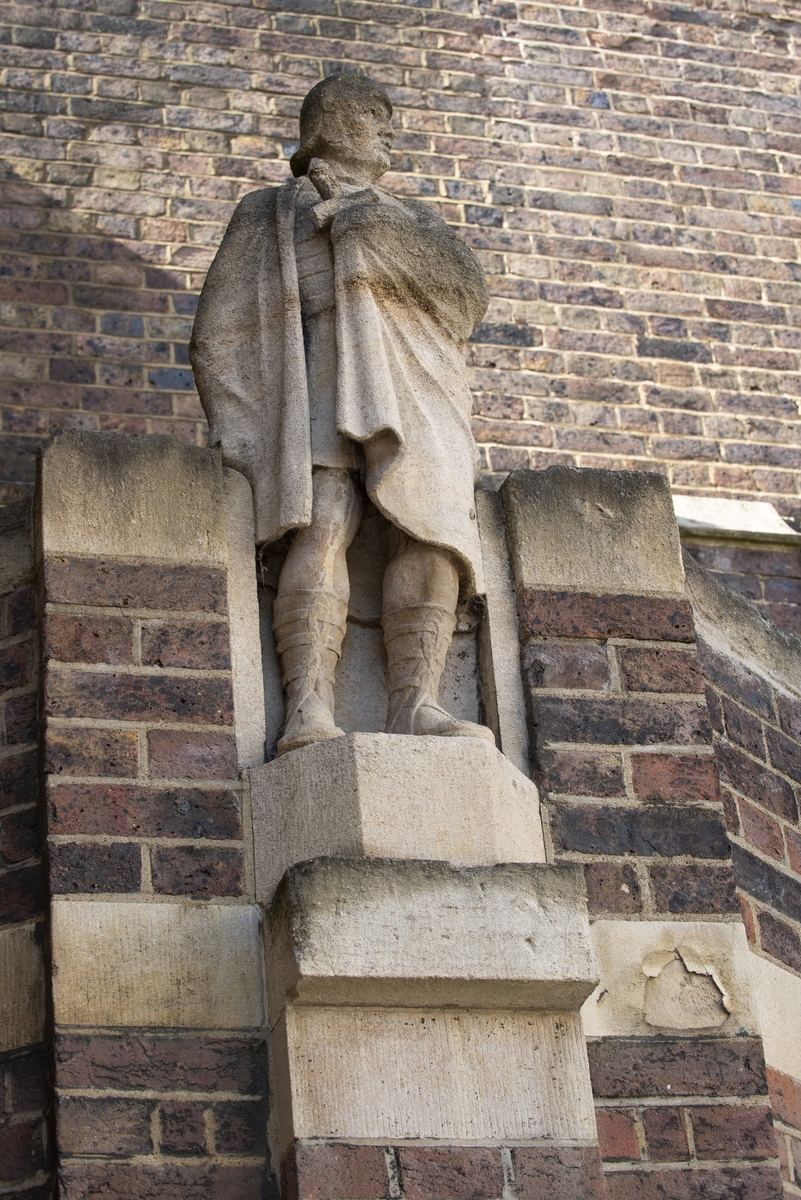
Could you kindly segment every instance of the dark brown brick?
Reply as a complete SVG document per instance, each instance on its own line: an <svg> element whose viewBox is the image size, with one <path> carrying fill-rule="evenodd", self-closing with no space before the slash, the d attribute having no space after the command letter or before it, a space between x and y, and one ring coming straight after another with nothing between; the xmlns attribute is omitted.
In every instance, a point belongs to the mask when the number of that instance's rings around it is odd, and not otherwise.
<svg viewBox="0 0 801 1200"><path fill-rule="evenodd" d="M38 792L38 757L36 752L11 755L0 762L0 809L35 802Z"/></svg>
<svg viewBox="0 0 801 1200"><path fill-rule="evenodd" d="M669 601L648 597L622 595L618 596L524 590L519 599L520 634L522 639L534 636L590 638L628 638L690 642L695 639L691 607L684 601Z"/></svg>
<svg viewBox="0 0 801 1200"><path fill-rule="evenodd" d="M641 807L573 803L554 806L551 812L551 828L554 845L557 850L593 855L613 855L666 856L693 855L703 858L728 858L729 844L721 816L708 809L666 805Z"/></svg>
<svg viewBox="0 0 801 1200"><path fill-rule="evenodd" d="M16 923L30 920L42 914L44 910L44 892L41 866L37 865L25 866L0 871L0 925Z"/></svg>
<svg viewBox="0 0 801 1200"><path fill-rule="evenodd" d="M515 1189L518 1200L550 1200L558 1196L560 1200L604 1200L604 1187L599 1151L591 1147L530 1147L519 1146L512 1149L515 1177Z"/></svg>
<svg viewBox="0 0 801 1200"><path fill-rule="evenodd" d="M599 1146L602 1159L607 1162L631 1160L639 1160L639 1146L633 1112L629 1110L598 1108L596 1114Z"/></svg>
<svg viewBox="0 0 801 1200"><path fill-rule="evenodd" d="M735 843L732 847L732 860L737 886L758 900L797 922L801 922L801 880L785 871L780 870Z"/></svg>
<svg viewBox="0 0 801 1200"><path fill-rule="evenodd" d="M9 1072L11 1085L8 1098L15 1114L41 1112L47 1107L50 1097L49 1092L47 1058L48 1051L44 1045L36 1045L0 1058L0 1071L4 1068ZM38 936L43 942L44 931L42 925L38 929Z"/></svg>
<svg viewBox="0 0 801 1200"><path fill-rule="evenodd" d="M192 847L173 847L161 849L154 849L151 856L153 885L154 891L168 895L220 896L233 896L242 894L244 873L242 855L238 850L207 849Z"/></svg>
<svg viewBox="0 0 801 1200"><path fill-rule="evenodd" d="M28 809L8 815L0 821L0 860L8 864L20 863L38 854L40 849L40 835L38 813L37 809Z"/></svg>
<svg viewBox="0 0 801 1200"><path fill-rule="evenodd" d="M712 1106L694 1106L690 1108L696 1151L700 1159L750 1159L774 1157L777 1152L775 1136L769 1107L742 1107L716 1105Z"/></svg>
<svg viewBox="0 0 801 1200"><path fill-rule="evenodd" d="M208 1036L193 1034L141 1034L126 1032L105 1035L69 1033L58 1033L55 1050L58 1078L63 1088L124 1088L133 1090L224 1092L258 1095L266 1090L266 1070L264 1048L260 1038Z"/></svg>
<svg viewBox="0 0 801 1200"><path fill-rule="evenodd" d="M648 1158L656 1162L675 1162L689 1159L689 1150L683 1109L671 1107L644 1109L642 1117L646 1138Z"/></svg>
<svg viewBox="0 0 801 1200"><path fill-rule="evenodd" d="M757 917L761 946L767 953L783 962L795 970L801 973L801 938L799 931L769 912L760 912Z"/></svg>
<svg viewBox="0 0 801 1200"><path fill-rule="evenodd" d="M38 695L32 692L25 695L16 696L7 700L5 706L5 722L6 744L11 745L21 745L33 743L37 741L39 729L38 724Z"/></svg>
<svg viewBox="0 0 801 1200"><path fill-rule="evenodd" d="M127 732L110 729L92 729L81 727L57 727L49 724L45 746L45 771L51 774L59 775L136 777L139 773L138 736L135 732Z"/></svg>
<svg viewBox="0 0 801 1200"><path fill-rule="evenodd" d="M801 741L801 704L796 700L779 692L776 697L776 702L780 726L789 737L796 741Z"/></svg>
<svg viewBox="0 0 801 1200"><path fill-rule="evenodd" d="M540 752L538 764L538 781L543 789L555 793L604 797L621 796L625 794L622 755L616 751L558 750L545 749Z"/></svg>
<svg viewBox="0 0 801 1200"><path fill-rule="evenodd" d="M60 1200L86 1200L90 1197L112 1197L116 1200L256 1200L263 1195L268 1183L266 1168L256 1165L223 1165L168 1161L163 1164L113 1162L87 1159L69 1161L63 1165L60 1174Z"/></svg>
<svg viewBox="0 0 801 1200"><path fill-rule="evenodd" d="M503 1173L501 1163L500 1148L453 1146L403 1146L398 1149L402 1185L407 1200L479 1200L491 1196L500 1196L503 1189Z"/></svg>
<svg viewBox="0 0 801 1200"><path fill-rule="evenodd" d="M204 1107L201 1103L184 1101L163 1101L160 1107L161 1143L162 1153L173 1155L200 1155L206 1152L206 1140Z"/></svg>
<svg viewBox="0 0 801 1200"><path fill-rule="evenodd" d="M777 769L796 781L801 783L801 744L793 739L767 726L766 735L771 764Z"/></svg>
<svg viewBox="0 0 801 1200"><path fill-rule="evenodd" d="M656 863L649 866L657 911L668 912L678 915L686 913L715 914L738 912L738 906L735 891L735 879L730 863L720 867L709 863L674 864L670 863Z"/></svg>
<svg viewBox="0 0 801 1200"><path fill-rule="evenodd" d="M228 622L190 621L162 621L144 624L142 630L142 663L149 665L195 669L231 669Z"/></svg>
<svg viewBox="0 0 801 1200"><path fill-rule="evenodd" d="M774 772L750 758L740 750L723 739L715 739L715 751L723 780L727 782L736 790L775 814L793 822L798 820L798 807L794 792L790 784Z"/></svg>
<svg viewBox="0 0 801 1200"><path fill-rule="evenodd" d="M44 564L44 582L46 598L51 603L140 608L160 610L201 611L223 613L227 611L225 571L213 568L168 564L131 564L100 559L50 558Z"/></svg>
<svg viewBox="0 0 801 1200"><path fill-rule="evenodd" d="M637 1171L609 1174L606 1179L609 1200L782 1200L783 1194L778 1168L757 1165L725 1167L705 1170L687 1168L683 1170Z"/></svg>
<svg viewBox="0 0 801 1200"><path fill-rule="evenodd" d="M180 730L152 730L147 733L151 777L158 778L220 780L237 778L238 767L235 741L232 736L223 733L197 732Z"/></svg>
<svg viewBox="0 0 801 1200"><path fill-rule="evenodd" d="M702 672L694 654L690 652L657 648L622 648L618 650L625 687L630 691L704 694L705 686Z"/></svg>
<svg viewBox="0 0 801 1200"><path fill-rule="evenodd" d="M267 1124L267 1107L265 1101L228 1101L212 1105L212 1109L215 1132L215 1143L216 1153L220 1155L260 1155L265 1152Z"/></svg>
<svg viewBox="0 0 801 1200"><path fill-rule="evenodd" d="M59 843L50 846L50 877L52 893L57 894L105 892L137 892L140 886L141 864L140 850L138 845L127 843L100 844L92 843Z"/></svg>
<svg viewBox="0 0 801 1200"><path fill-rule="evenodd" d="M589 910L592 914L611 913L636 913L641 911L642 905L641 888L634 868L628 864L604 861L584 865Z"/></svg>
<svg viewBox="0 0 801 1200"><path fill-rule="evenodd" d="M636 754L631 757L634 787L639 799L648 802L720 802L716 761L713 755L661 754Z"/></svg>
<svg viewBox="0 0 801 1200"><path fill-rule="evenodd" d="M539 695L531 702L535 736L539 744L551 742L572 742L609 745L649 745L659 743L686 745L710 742L711 736L704 703L694 701L663 701L642 697L570 698Z"/></svg>
<svg viewBox="0 0 801 1200"><path fill-rule="evenodd" d="M722 699L726 730L729 739L757 758L765 762L766 756L762 722L754 715L737 704L726 695Z"/></svg>
<svg viewBox="0 0 801 1200"><path fill-rule="evenodd" d="M703 1038L640 1037L624 1038L612 1037L587 1043L593 1088L595 1096L607 1099L633 1099L639 1097L723 1096L742 1097L767 1094L767 1086L761 1040L757 1038Z"/></svg>
<svg viewBox="0 0 801 1200"><path fill-rule="evenodd" d="M388 1194L388 1177L383 1148L378 1146L354 1145L332 1142L314 1142L301 1141L296 1143L283 1169L286 1194L298 1200L380 1200Z"/></svg>
<svg viewBox="0 0 801 1200"><path fill-rule="evenodd" d="M604 649L596 643L572 644L534 641L526 645L522 653L522 662L525 679L530 688L586 689L608 691L611 685L608 661Z"/></svg>
<svg viewBox="0 0 801 1200"><path fill-rule="evenodd" d="M36 591L33 586L27 585L15 589L9 596L7 602L7 630L10 637L18 636L35 628L37 619L37 604Z"/></svg>
<svg viewBox="0 0 801 1200"><path fill-rule="evenodd" d="M761 852L783 863L785 858L785 847L781 824L762 810L742 799L739 804L740 824L740 833L746 842Z"/></svg>
<svg viewBox="0 0 801 1200"><path fill-rule="evenodd" d="M43 1123L39 1120L30 1120L0 1127L0 1182L29 1179L42 1167L44 1160L42 1135L43 1131Z"/></svg>
<svg viewBox="0 0 801 1200"><path fill-rule="evenodd" d="M121 720L158 722L163 721L230 725L233 721L233 708L230 681L224 678L145 674L103 673L79 670L69 671L49 669L47 673L45 687L45 710L47 715L59 717L114 718Z"/></svg>
<svg viewBox="0 0 801 1200"><path fill-rule="evenodd" d="M758 715L767 719L771 718L773 711L770 688L765 679L733 658L724 655L713 649L699 637L698 644L698 655L704 674L709 682L728 695L736 698L747 708Z"/></svg>
<svg viewBox="0 0 801 1200"><path fill-rule="evenodd" d="M60 1151L68 1155L98 1155L122 1157L151 1153L151 1114L155 1106L153 1101L106 1098L65 1097L58 1104L58 1139Z"/></svg>
<svg viewBox="0 0 801 1200"><path fill-rule="evenodd" d="M50 833L149 837L224 838L242 836L238 796L231 791L219 789L209 790L194 788L160 788L138 785L58 784L48 788Z"/></svg>
<svg viewBox="0 0 801 1200"><path fill-rule="evenodd" d="M88 663L105 663L119 665L130 663L132 658L133 628L131 621L120 617L84 616L59 612L47 614L44 623L45 655L49 658L65 662Z"/></svg>
<svg viewBox="0 0 801 1200"><path fill-rule="evenodd" d="M33 645L29 642L17 644L0 649L0 692L8 691L25 687L33 681Z"/></svg>

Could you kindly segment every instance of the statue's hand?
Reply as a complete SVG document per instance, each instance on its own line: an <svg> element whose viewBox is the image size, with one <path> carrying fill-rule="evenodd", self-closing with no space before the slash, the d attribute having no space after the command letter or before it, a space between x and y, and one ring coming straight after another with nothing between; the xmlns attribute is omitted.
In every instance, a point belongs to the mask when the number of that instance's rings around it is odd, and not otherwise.
<svg viewBox="0 0 801 1200"><path fill-rule="evenodd" d="M310 217L313 224L318 231L328 228L335 217L343 210L365 204L381 203L381 196L375 188L368 187L357 191L338 195L324 200L310 209Z"/></svg>

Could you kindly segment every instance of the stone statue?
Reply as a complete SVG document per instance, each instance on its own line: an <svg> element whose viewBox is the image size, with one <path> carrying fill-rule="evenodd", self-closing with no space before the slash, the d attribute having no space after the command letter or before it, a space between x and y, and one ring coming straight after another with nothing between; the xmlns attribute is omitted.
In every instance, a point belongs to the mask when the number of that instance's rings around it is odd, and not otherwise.
<svg viewBox="0 0 801 1200"><path fill-rule="evenodd" d="M254 490L257 543L270 543L295 530L280 578L273 619L286 699L284 730L277 753L342 734L333 716L333 681L345 632L349 593L346 553L359 527L365 494L393 526L394 548L384 576L382 624L388 662L389 696L386 732L493 738L488 728L454 718L438 704L438 689L455 623L456 601L484 591L474 499L478 455L470 427L471 397L465 375L463 346L488 306L483 270L472 252L432 209L417 200L401 200L373 186L390 165L392 105L384 88L360 74L335 74L313 87L301 105L299 149L291 159L292 182L246 195L235 211L203 288L189 351L213 446L220 447L226 464L246 474Z"/></svg>

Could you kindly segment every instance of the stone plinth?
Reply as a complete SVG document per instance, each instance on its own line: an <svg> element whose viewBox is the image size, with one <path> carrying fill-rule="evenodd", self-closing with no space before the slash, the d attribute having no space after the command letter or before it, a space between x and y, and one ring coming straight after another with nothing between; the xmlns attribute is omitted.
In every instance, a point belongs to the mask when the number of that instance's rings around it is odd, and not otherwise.
<svg viewBox="0 0 801 1200"><path fill-rule="evenodd" d="M435 862L328 859L311 861L289 870L276 894L268 919L267 964L275 1089L273 1145L282 1159L295 1139L406 1140L425 1138L449 1144L471 1139L491 1143L538 1139L591 1145L595 1135L592 1099L578 1009L597 981L580 871L569 865L515 865L462 869Z"/></svg>
<svg viewBox="0 0 801 1200"><path fill-rule="evenodd" d="M286 868L318 856L443 860L463 867L507 862L532 863L545 861L537 788L487 741L470 738L413 737L379 734L354 734L307 746L250 772L255 840L257 899L268 904Z"/></svg>

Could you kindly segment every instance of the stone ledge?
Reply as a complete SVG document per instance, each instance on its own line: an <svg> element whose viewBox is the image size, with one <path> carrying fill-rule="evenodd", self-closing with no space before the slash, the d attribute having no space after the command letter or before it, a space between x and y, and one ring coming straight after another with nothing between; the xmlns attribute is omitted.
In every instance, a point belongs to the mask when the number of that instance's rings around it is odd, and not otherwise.
<svg viewBox="0 0 801 1200"><path fill-rule="evenodd" d="M440 862L321 858L293 867L283 879L269 912L267 942L270 1017L273 1024L290 996L293 1005L317 1005L576 1010L594 988L599 976L591 947L582 869L574 865L506 864L492 867L456 868Z"/></svg>
<svg viewBox="0 0 801 1200"><path fill-rule="evenodd" d="M537 788L488 742L479 739L367 734L353 734L304 747L250 772L256 864L256 899L268 904L284 872L293 865L319 856L444 860L463 866L489 865L501 862L545 862Z"/></svg>

